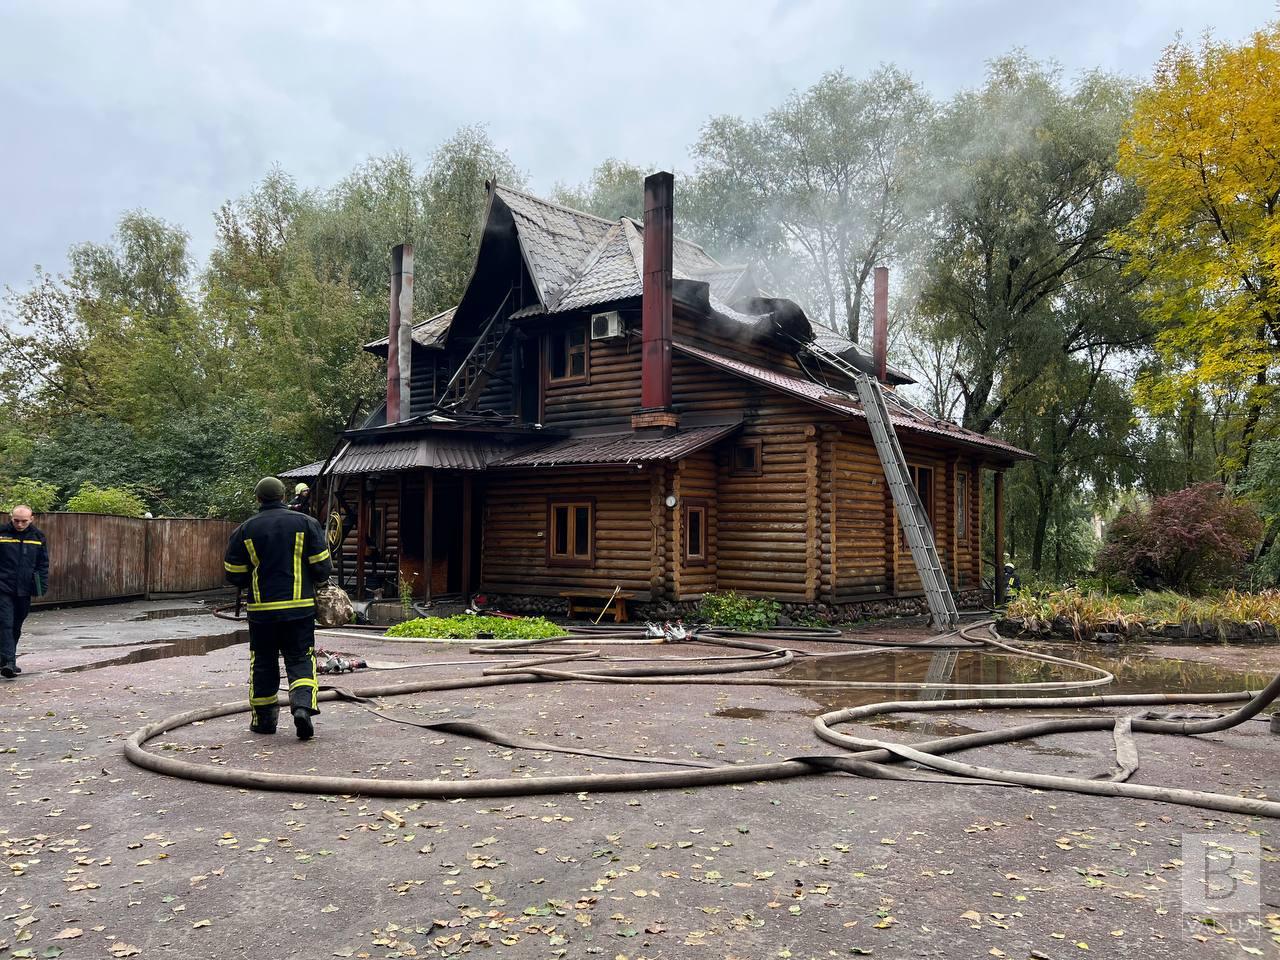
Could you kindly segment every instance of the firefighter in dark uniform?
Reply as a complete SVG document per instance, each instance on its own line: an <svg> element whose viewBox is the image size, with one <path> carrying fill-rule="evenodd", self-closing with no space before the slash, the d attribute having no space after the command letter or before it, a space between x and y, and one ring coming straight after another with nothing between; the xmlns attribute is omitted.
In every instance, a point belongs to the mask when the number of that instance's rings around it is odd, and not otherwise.
<svg viewBox="0 0 1280 960"><path fill-rule="evenodd" d="M23 624L28 614L32 596L44 595L47 588L49 563L45 535L32 524L32 510L24 505L14 506L9 522L0 527L0 676L11 680L22 671L16 663L17 647Z"/></svg>
<svg viewBox="0 0 1280 960"><path fill-rule="evenodd" d="M228 581L251 592L247 605L250 639L250 680L251 730L265 735L276 732L280 678L279 659L283 655L289 687L289 701L298 738L305 741L314 735L312 716L318 713L316 669L314 650L315 611L314 588L327 580L331 572L330 556L322 528L312 516L286 509L284 484L274 476L260 480L254 491L261 508L232 534L223 560Z"/></svg>

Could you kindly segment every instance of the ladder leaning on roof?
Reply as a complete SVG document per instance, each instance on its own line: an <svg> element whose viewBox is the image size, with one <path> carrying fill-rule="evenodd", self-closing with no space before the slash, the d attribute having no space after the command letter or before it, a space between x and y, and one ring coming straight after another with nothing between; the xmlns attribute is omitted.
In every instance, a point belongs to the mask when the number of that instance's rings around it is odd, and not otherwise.
<svg viewBox="0 0 1280 960"><path fill-rule="evenodd" d="M949 630L959 622L958 612L935 545L931 522L913 482L886 405L882 388L878 382L833 352L812 342L803 346L808 352L849 376L854 380L896 509L915 564L922 580L933 623L937 630Z"/></svg>

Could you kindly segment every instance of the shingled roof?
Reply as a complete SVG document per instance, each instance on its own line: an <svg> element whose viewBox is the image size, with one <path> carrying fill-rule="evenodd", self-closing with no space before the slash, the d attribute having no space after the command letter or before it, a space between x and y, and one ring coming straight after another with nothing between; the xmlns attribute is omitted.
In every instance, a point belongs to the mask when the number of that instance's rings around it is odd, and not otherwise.
<svg viewBox="0 0 1280 960"><path fill-rule="evenodd" d="M414 324L411 329L411 335L414 343L432 349L441 349L446 340L456 310L455 306ZM388 345L388 338L384 337L365 344L363 349L370 350L385 349Z"/></svg>

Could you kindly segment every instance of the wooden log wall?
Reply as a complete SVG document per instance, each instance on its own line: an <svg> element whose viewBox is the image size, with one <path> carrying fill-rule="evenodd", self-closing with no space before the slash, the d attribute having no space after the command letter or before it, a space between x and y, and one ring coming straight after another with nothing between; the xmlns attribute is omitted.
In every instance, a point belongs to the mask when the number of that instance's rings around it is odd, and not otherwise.
<svg viewBox="0 0 1280 960"><path fill-rule="evenodd" d="M497 471L487 474L481 588L492 592L554 595L576 587L611 591L616 585L647 600L653 596L655 578L661 584L665 535L654 523L655 470L620 469ZM548 561L548 500L580 498L595 498L594 563L590 566L561 566Z"/></svg>
<svg viewBox="0 0 1280 960"><path fill-rule="evenodd" d="M477 400L475 408L477 412L493 411L504 414L511 414L514 410L515 387L513 381L513 367L512 352L509 348L504 351L498 366L489 379Z"/></svg>
<svg viewBox="0 0 1280 960"><path fill-rule="evenodd" d="M946 481L947 451L921 446L919 440L901 433L899 437L908 465L933 468L933 511L931 517L934 536L940 560L944 571L952 570L951 556L954 546L954 509L947 496L948 486ZM893 527L896 551L894 592L899 595L923 594L923 585L899 523L895 520Z"/></svg>
<svg viewBox="0 0 1280 960"><path fill-rule="evenodd" d="M677 600L690 600L717 589L717 532L718 523L717 484L718 478L717 457L710 451L701 451L681 460L673 469L672 491L677 498L677 508L668 512L674 514L672 521L671 555L675 558L672 568L674 572L670 593ZM703 535L705 539L705 560L689 562L685 557L687 532L685 524L686 506L691 503L706 507L706 520Z"/></svg>
<svg viewBox="0 0 1280 960"><path fill-rule="evenodd" d="M546 426L561 429L598 428L615 427L620 430L629 429L631 416L640 408L641 378L641 343L638 338L625 337L616 339L588 341L588 383L576 382L567 384L544 381L543 422ZM580 322L586 327L589 318L584 314Z"/></svg>
<svg viewBox="0 0 1280 960"><path fill-rule="evenodd" d="M833 448L831 481L834 518L832 525L835 538L832 598L838 603L890 594L894 587L889 572L891 565L891 542L886 521L893 508L886 509L887 486L880 461L865 425L850 423L831 441Z"/></svg>
<svg viewBox="0 0 1280 960"><path fill-rule="evenodd" d="M412 347L412 356L410 376L410 416L417 416L425 414L434 406L438 358L442 356L441 351L428 350L416 344Z"/></svg>
<svg viewBox="0 0 1280 960"><path fill-rule="evenodd" d="M969 589L980 585L981 509L981 462L970 457L964 457L957 461L957 472L967 477L965 485L967 504L967 537L956 544L955 577L954 582L958 589Z"/></svg>

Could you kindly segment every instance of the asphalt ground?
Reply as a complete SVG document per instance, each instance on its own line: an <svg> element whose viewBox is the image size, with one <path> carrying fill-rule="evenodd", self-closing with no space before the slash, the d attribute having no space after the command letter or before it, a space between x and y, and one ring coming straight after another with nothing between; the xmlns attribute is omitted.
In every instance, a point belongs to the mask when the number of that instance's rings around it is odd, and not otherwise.
<svg viewBox="0 0 1280 960"><path fill-rule="evenodd" d="M124 739L139 726L172 713L246 697L247 652L235 625L204 614L133 619L198 605L180 600L39 612L28 621L19 679L0 685L0 956L255 958L501 956L567 958L1084 957L1280 956L1280 887L1274 823L1162 804L1009 788L869 780L840 775L692 790L422 802L245 791L166 778L133 767L121 756ZM510 732L597 750L742 763L833 751L811 733L811 718L826 709L901 695L794 688L539 683L385 699L390 712L418 719L466 717ZM511 749L388 723L353 705L324 704L314 741L252 736L242 714L165 734L150 748L223 767L345 775L460 779L665 769L589 757ZM1254 796L1278 792L1280 738L1258 723L1195 740L1139 735L1139 781ZM1076 654L1121 668L1121 689L1231 689L1280 670L1280 647L1079 649ZM383 664L436 663L395 672L368 671L335 679L343 686L475 675L466 646L434 648L343 636L320 644ZM1112 761L1109 735L1069 735L962 755L989 765L1088 776L1107 772ZM1008 724L1008 716L973 712L862 728L875 736L913 740ZM706 647L608 647L612 656L701 655ZM882 657L834 665L842 676L883 675ZM900 639L925 635L919 627L875 625L857 632ZM898 675L926 669L919 655L906 655Z"/></svg>

